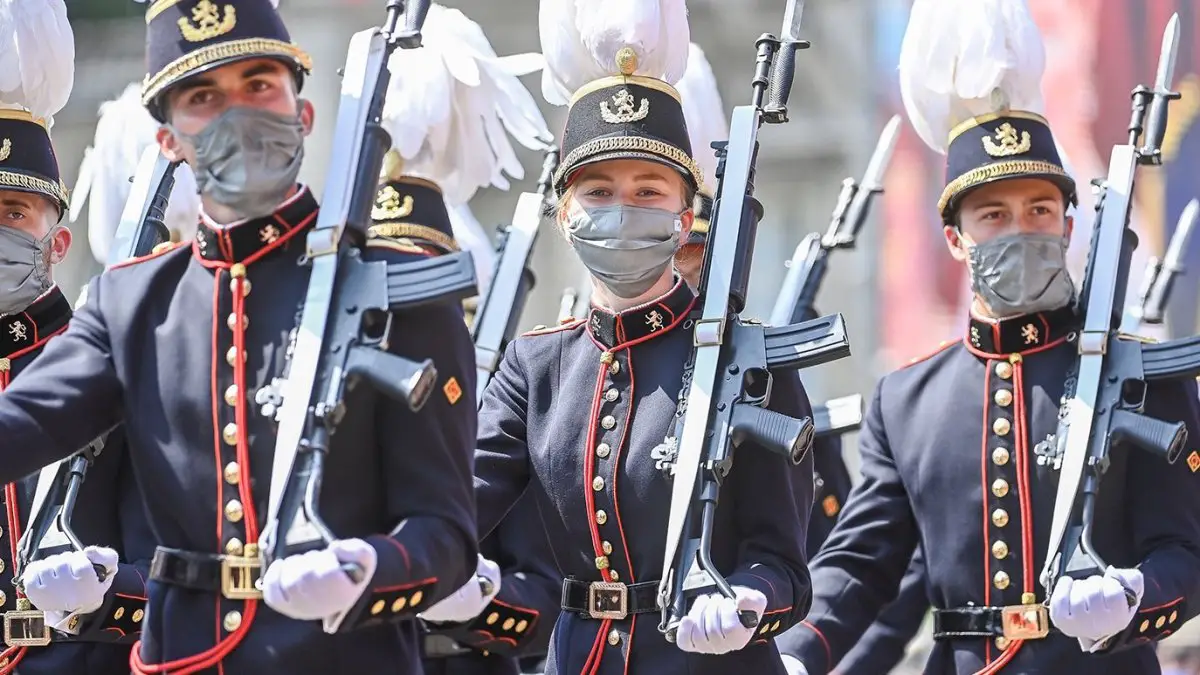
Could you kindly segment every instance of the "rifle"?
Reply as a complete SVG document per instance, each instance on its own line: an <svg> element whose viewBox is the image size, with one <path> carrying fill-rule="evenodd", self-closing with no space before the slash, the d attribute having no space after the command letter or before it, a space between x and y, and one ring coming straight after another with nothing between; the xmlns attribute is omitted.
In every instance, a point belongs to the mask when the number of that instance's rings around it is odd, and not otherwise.
<svg viewBox="0 0 1200 675"><path fill-rule="evenodd" d="M1091 242L1082 292L1077 302L1084 324L1078 336L1078 362L1067 378L1056 438L1062 463L1046 558L1040 579L1049 597L1059 576L1081 577L1102 573L1107 566L1092 544L1096 497L1102 476L1107 469L1111 442L1124 440L1173 464L1179 457L1188 436L1183 422L1168 423L1142 414L1150 381L1193 378L1200 374L1200 336L1152 344L1121 336L1118 329L1136 236L1128 226L1136 167L1160 164L1169 103L1181 96L1170 90L1179 38L1179 18L1175 14L1166 26L1154 89L1139 86L1132 91L1132 113L1127 144L1113 146L1107 179L1100 183L1097 223ZM1139 148L1139 136L1146 142Z"/></svg>
<svg viewBox="0 0 1200 675"><path fill-rule="evenodd" d="M30 563L60 552L84 550L84 545L71 527L77 497L89 469L103 451L110 430L73 456L45 467L39 472L29 513L28 526L19 542L15 564L21 573ZM150 254L156 246L170 240L170 233L164 223L165 213L174 182L174 172L179 163L167 159L157 147L151 146L142 153L109 253L108 266ZM34 608L26 598L17 598L17 610L4 614L4 635L7 646L45 646L51 642L51 630L45 621L44 612ZM102 583L109 573L102 565L92 564L98 578ZM13 583L19 589L24 589L23 578L18 576Z"/></svg>
<svg viewBox="0 0 1200 675"><path fill-rule="evenodd" d="M306 241L306 252L302 262L312 268L299 324L295 330L285 378L278 383L278 394L265 404L273 407L278 426L268 505L268 520L256 548L247 552L248 567L261 569L293 552L331 543L335 537L319 516L318 497L330 437L342 416L345 389L363 381L417 412L426 401L438 375L430 359L418 363L385 351L393 324L391 311L436 302L454 302L475 294L475 277L469 253L458 253L405 263L366 262L361 253L382 161L392 141L379 124L389 79L388 58L395 48L413 49L421 47L421 27L430 5L429 0L387 0L384 26L360 32L351 39L345 66L324 204ZM240 576L232 591L236 597L258 597L249 574ZM341 567L355 582L362 579L363 569L349 562Z"/></svg>
<svg viewBox="0 0 1200 675"><path fill-rule="evenodd" d="M898 138L900 115L895 115L888 121L879 139L860 183L848 176L844 181L827 230L823 237L811 232L796 247L782 288L770 316L769 324L783 325L816 317L815 300L828 268L828 256L834 249L854 249L858 234L866 222L872 200L877 195L883 193L883 179Z"/></svg>
<svg viewBox="0 0 1200 675"><path fill-rule="evenodd" d="M854 431L861 427L863 415L863 399L861 395L855 394L828 400L821 404L814 405L812 417L815 437L839 436L850 431Z"/></svg>
<svg viewBox="0 0 1200 675"><path fill-rule="evenodd" d="M560 304L557 319L561 322L572 317L580 317L585 316L589 306L592 287L591 277L585 270L582 274L578 285L565 288L560 297Z"/></svg>
<svg viewBox="0 0 1200 675"><path fill-rule="evenodd" d="M472 329L476 357L477 379L477 402L482 403L484 390L498 366L504 348L516 333L516 327L535 279L528 263L542 218L545 201L552 185L552 177L558 163L558 149L554 148L547 151L535 192L521 194L510 226L502 228L494 277L486 295L477 309Z"/></svg>
<svg viewBox="0 0 1200 675"><path fill-rule="evenodd" d="M674 474L658 603L662 614L659 629L672 643L690 598L713 584L724 597L735 598L733 589L711 561L712 530L721 483L732 467L734 449L749 440L798 464L810 449L815 428L810 418L799 420L765 409L772 389L772 370L795 370L848 356L849 345L841 315L833 315L798 324L770 327L742 321L738 313L744 308L757 224L764 210L752 194L760 124L786 122L796 49L810 46L797 38L804 1L788 0L781 39L767 33L758 38L752 102L732 110L729 141L712 143L718 154L718 187L699 287L704 309L696 319L692 351L685 368L675 430L657 451ZM747 610L739 616L746 627L757 625L758 616Z"/></svg>
<svg viewBox="0 0 1200 675"><path fill-rule="evenodd" d="M150 254L156 246L170 240L170 233L164 222L167 205L174 183L174 172L179 163L168 160L156 146L149 146L143 153L138 165L130 192L111 246L107 262L110 266L130 259Z"/></svg>
<svg viewBox="0 0 1200 675"><path fill-rule="evenodd" d="M1128 308L1121 324L1122 333L1135 334L1142 323L1156 325L1163 323L1166 305L1169 299L1175 277L1185 272L1183 259L1190 236L1200 215L1200 200L1193 199L1186 206L1181 214L1163 259L1152 257L1148 260L1137 302Z"/></svg>

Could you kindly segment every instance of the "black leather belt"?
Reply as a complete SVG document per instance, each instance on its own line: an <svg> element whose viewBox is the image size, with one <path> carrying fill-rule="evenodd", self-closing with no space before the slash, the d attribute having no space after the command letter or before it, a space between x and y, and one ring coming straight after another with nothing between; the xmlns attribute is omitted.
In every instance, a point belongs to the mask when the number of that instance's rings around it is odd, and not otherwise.
<svg viewBox="0 0 1200 675"><path fill-rule="evenodd" d="M477 653L473 650L460 644L448 636L435 633L427 633L422 636L422 657L427 658L447 658Z"/></svg>
<svg viewBox="0 0 1200 675"><path fill-rule="evenodd" d="M566 611L575 612L589 618L621 620L632 614L658 612L657 598L659 582L655 581L626 584L614 582L586 582L573 579L564 579L561 600L561 608Z"/></svg>
<svg viewBox="0 0 1200 675"><path fill-rule="evenodd" d="M935 609L933 613L934 623L934 639L941 640L961 638L981 638L1004 637L1011 640L1043 639L1051 630L1047 607L1041 604L1000 607L966 607L951 609Z"/></svg>
<svg viewBox="0 0 1200 675"><path fill-rule="evenodd" d="M261 563L257 557L245 557L196 552L160 547L156 548L150 569L150 578L155 581L193 590L218 593L231 600L257 599L262 597L255 585L261 571Z"/></svg>

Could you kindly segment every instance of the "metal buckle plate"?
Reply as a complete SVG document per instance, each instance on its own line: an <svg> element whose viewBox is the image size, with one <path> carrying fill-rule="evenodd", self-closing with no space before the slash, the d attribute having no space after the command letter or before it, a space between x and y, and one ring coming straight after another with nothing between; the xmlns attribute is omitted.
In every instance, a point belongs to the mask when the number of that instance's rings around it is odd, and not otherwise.
<svg viewBox="0 0 1200 675"><path fill-rule="evenodd" d="M239 600L262 599L262 593L258 588L256 582L260 579L262 563L258 556L226 556L222 559L221 570L221 585L223 597L230 600ZM251 552L251 547L247 546L247 553Z"/></svg>
<svg viewBox="0 0 1200 675"><path fill-rule="evenodd" d="M38 610L17 610L4 613L4 638L5 644L11 647L28 646L46 647L51 641L51 629L46 623L44 611Z"/></svg>
<svg viewBox="0 0 1200 675"><path fill-rule="evenodd" d="M1048 635L1049 627L1048 608L1042 604L1029 604L1003 607L1001 611L1003 636L1010 640L1022 640L1043 639Z"/></svg>
<svg viewBox="0 0 1200 675"><path fill-rule="evenodd" d="M596 619L623 620L627 617L628 597L627 587L624 583L612 582L592 582L588 590L588 613L591 618Z"/></svg>

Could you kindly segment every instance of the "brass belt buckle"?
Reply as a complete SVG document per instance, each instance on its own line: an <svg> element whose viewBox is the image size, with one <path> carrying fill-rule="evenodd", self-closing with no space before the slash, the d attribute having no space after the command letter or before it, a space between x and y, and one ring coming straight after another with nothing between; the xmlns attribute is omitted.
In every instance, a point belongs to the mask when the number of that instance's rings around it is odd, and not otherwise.
<svg viewBox="0 0 1200 675"><path fill-rule="evenodd" d="M1002 607L1001 612L1003 636L1010 640L1023 640L1044 639L1049 633L1049 620L1047 606L1037 603Z"/></svg>
<svg viewBox="0 0 1200 675"><path fill-rule="evenodd" d="M627 587L624 583L612 582L594 582L589 585L588 592L588 615L594 619L623 620L627 617L628 599Z"/></svg>
<svg viewBox="0 0 1200 675"><path fill-rule="evenodd" d="M51 631L46 621L44 612L33 608L31 602L26 598L17 598L17 610L6 612L4 616L4 638L5 644L11 647L47 646L51 641Z"/></svg>
<svg viewBox="0 0 1200 675"><path fill-rule="evenodd" d="M254 544L247 544L244 551L246 555L242 556L223 556L221 564L221 587L223 597L230 600L241 600L262 599L262 593L256 584L261 575L262 562L258 555L258 546Z"/></svg>

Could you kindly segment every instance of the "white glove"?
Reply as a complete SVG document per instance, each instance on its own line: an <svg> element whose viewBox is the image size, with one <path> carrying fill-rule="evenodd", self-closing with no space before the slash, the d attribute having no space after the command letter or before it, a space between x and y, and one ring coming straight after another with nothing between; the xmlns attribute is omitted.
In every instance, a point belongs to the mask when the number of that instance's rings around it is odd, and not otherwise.
<svg viewBox="0 0 1200 675"><path fill-rule="evenodd" d="M69 632L68 627L73 616L88 614L101 608L107 593L114 581L119 558L115 550L103 547L89 546L83 550L57 554L28 564L22 575L26 596L35 607L45 612L47 624L60 631ZM99 579L93 564L101 565L106 571L104 582Z"/></svg>
<svg viewBox="0 0 1200 675"><path fill-rule="evenodd" d="M745 628L738 618L738 610L753 610L760 619L767 605L767 599L760 591L746 587L734 586L736 601L717 593L697 597L688 613L683 617L678 628L676 643L681 650L695 653L720 654L740 649L747 645L755 633L755 628Z"/></svg>
<svg viewBox="0 0 1200 675"><path fill-rule="evenodd" d="M781 656L787 675L810 675L801 661L794 657L789 655L781 655Z"/></svg>
<svg viewBox="0 0 1200 675"><path fill-rule="evenodd" d="M360 539L337 540L327 548L288 557L272 562L262 579L263 599L269 607L290 618L301 620L322 620L327 633L335 632L350 609L356 604L375 573L378 561L376 552L370 544ZM353 562L359 565L365 573L358 582L353 582L341 568L341 564Z"/></svg>
<svg viewBox="0 0 1200 675"><path fill-rule="evenodd" d="M1078 639L1083 650L1091 652L1100 649L1108 638L1122 631L1130 622L1136 613L1144 592L1144 581L1142 573L1136 569L1119 569L1110 566L1103 575L1096 575L1080 580L1060 576L1051 595L1049 611L1052 622L1064 634ZM1126 593L1126 588L1136 596L1136 602L1130 605Z"/></svg>
<svg viewBox="0 0 1200 675"><path fill-rule="evenodd" d="M479 554L475 574L470 580L451 595L441 600L425 611L419 614L420 618L433 622L464 622L472 620L482 612L501 589L501 573L497 564ZM492 583L492 593L485 595L483 594L478 577L484 577Z"/></svg>

